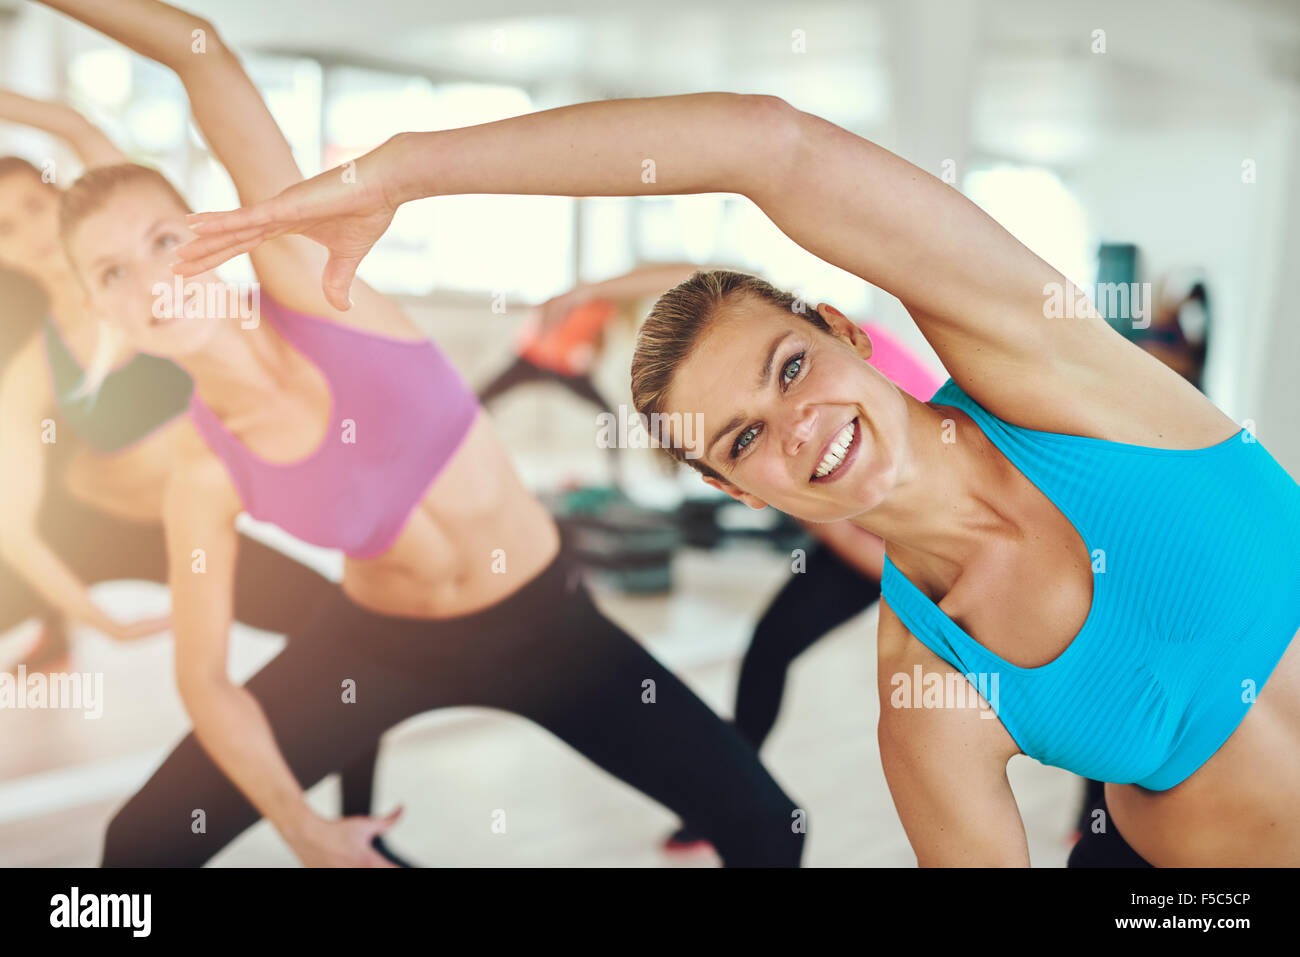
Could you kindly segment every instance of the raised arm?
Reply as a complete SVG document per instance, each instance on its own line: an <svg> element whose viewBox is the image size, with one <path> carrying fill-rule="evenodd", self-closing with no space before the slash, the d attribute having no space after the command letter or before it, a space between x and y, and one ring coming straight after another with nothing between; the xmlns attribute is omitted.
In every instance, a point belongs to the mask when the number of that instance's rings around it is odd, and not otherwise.
<svg viewBox="0 0 1300 957"><path fill-rule="evenodd" d="M175 72L187 91L195 122L216 157L230 175L242 203L253 205L303 180L287 140L234 52L227 46L211 22L157 0L41 0L51 6ZM252 252L253 268L270 293L290 308L312 313L331 311L314 278L324 266L328 256L318 246L298 238L286 237L285 241L268 244ZM387 330L401 333L411 328L394 303L360 283L357 296Z"/></svg>
<svg viewBox="0 0 1300 957"><path fill-rule="evenodd" d="M580 283L564 295L583 301L600 298L618 301L660 294L687 279L695 272L709 267L687 262L646 263L625 273L605 280L589 283Z"/></svg>
<svg viewBox="0 0 1300 957"><path fill-rule="evenodd" d="M944 352L962 347L1040 361L1055 341L1043 318L1044 285L1067 281L952 187L882 148L772 96L702 93L584 103L462 129L399 135L357 162L351 181L335 170L248 210L197 217L195 230L207 236L180 253L196 269L285 232L302 232L329 246L338 265L326 278L332 300L401 203L426 196L473 193L503 193L599 196L736 192L751 198L784 232L819 257L885 289L903 301L950 368L960 363Z"/></svg>
<svg viewBox="0 0 1300 957"><path fill-rule="evenodd" d="M43 2L175 72L186 88L195 120L216 157L230 173L243 203L252 203L271 196L302 179L285 138L234 54L226 47L211 22L156 0L41 0Z"/></svg>
<svg viewBox="0 0 1300 957"><path fill-rule="evenodd" d="M324 278L325 295L339 308L347 308L349 287L357 265L386 228L400 203L421 197L467 193L506 193L584 196L620 196L755 191L790 152L786 126L773 122L788 115L778 99L725 93L701 93L681 96L603 101L568 106L477 126L439 132L400 134L346 168L329 171L289 189L272 200L232 213L192 217L194 231L210 235L180 249L186 275L200 272L285 233L302 233L325 245L332 253Z"/></svg>
<svg viewBox="0 0 1300 957"><path fill-rule="evenodd" d="M544 332L563 322L571 310L597 299L623 302L653 295L660 295L691 276L695 271L709 267L686 262L647 263L620 275L592 283L581 283L537 305L539 326Z"/></svg>
<svg viewBox="0 0 1300 957"><path fill-rule="evenodd" d="M190 450L169 480L164 509L176 644L175 674L180 695L193 723L195 735L216 764L264 817L270 820L305 865L393 866L370 846L371 839L391 822L361 817L330 821L320 818L306 802L304 792L276 744L274 734L257 699L244 688L231 682L227 671L228 637L232 621L232 600L238 543L235 520L242 506L221 464L206 452Z"/></svg>
<svg viewBox="0 0 1300 957"><path fill-rule="evenodd" d="M128 158L102 131L73 108L65 104L35 99L7 90L0 90L0 119L41 130L67 143L78 155L86 169L125 162Z"/></svg>
<svg viewBox="0 0 1300 957"><path fill-rule="evenodd" d="M119 622L107 615L93 600L86 586L45 541L39 529L38 519L46 482L46 462L51 440L58 441L57 425L48 419L54 404L47 373L41 334L38 330L11 359L0 376L0 462L5 463L0 472L0 553L15 572L36 592L70 619L86 623L119 641L155 634L167 628L169 619L153 617L130 623Z"/></svg>

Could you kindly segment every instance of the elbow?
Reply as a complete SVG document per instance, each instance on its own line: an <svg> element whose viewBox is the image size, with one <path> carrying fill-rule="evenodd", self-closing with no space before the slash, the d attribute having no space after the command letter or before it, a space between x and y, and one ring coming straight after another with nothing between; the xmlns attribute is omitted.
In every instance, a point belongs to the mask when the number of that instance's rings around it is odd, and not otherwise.
<svg viewBox="0 0 1300 957"><path fill-rule="evenodd" d="M206 70L227 61L237 61L234 53L226 43L215 25L202 17L193 16L188 18L190 37L190 48L173 67L176 73L182 76L193 70Z"/></svg>
<svg viewBox="0 0 1300 957"><path fill-rule="evenodd" d="M178 660L175 675L177 688L184 707L197 728L201 720L201 716L223 688L231 684L227 676L205 669L201 670L183 666Z"/></svg>
<svg viewBox="0 0 1300 957"><path fill-rule="evenodd" d="M766 186L785 182L787 173L795 167L804 134L803 119L808 116L778 96L767 94L743 94L742 98L747 122L757 131L761 155L766 158L758 162L756 157L750 156L745 159L747 168L759 170L760 182Z"/></svg>

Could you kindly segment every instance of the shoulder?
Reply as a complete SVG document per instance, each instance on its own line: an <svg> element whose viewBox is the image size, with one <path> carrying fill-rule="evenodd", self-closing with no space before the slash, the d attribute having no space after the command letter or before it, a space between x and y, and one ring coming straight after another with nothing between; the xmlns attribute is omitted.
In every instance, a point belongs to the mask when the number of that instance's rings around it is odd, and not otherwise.
<svg viewBox="0 0 1300 957"><path fill-rule="evenodd" d="M231 524L242 509L242 504L223 462L207 447L187 417L178 427L174 456L165 491L165 510L168 524L181 523L192 527L197 524Z"/></svg>
<svg viewBox="0 0 1300 957"><path fill-rule="evenodd" d="M944 683L958 670L939 657L911 633L883 598L879 604L877 679L880 698L880 716L878 731L882 759L922 765L941 776L968 766L995 764L1001 766L1020 750L1004 726L983 708L972 707L968 698L962 706L922 707L896 706L900 685L936 675Z"/></svg>
<svg viewBox="0 0 1300 957"><path fill-rule="evenodd" d="M325 299L322 289L322 274L328 259L328 250L303 236L287 235L263 244L254 254L254 263L262 296L270 298L273 303L293 312L345 326L397 339L422 340L426 338L395 300L371 287L359 278L354 280L351 292L353 308L345 312L334 309Z"/></svg>

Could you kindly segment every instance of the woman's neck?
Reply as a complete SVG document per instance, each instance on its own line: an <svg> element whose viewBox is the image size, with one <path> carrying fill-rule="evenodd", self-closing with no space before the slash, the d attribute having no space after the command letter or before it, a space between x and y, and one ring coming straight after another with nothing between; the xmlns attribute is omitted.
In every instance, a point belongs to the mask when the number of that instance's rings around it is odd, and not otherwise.
<svg viewBox="0 0 1300 957"><path fill-rule="evenodd" d="M906 396L908 412L906 452L898 467L898 477L889 495L882 502L850 520L886 540L892 557L899 554L918 570L918 576L946 590L987 545L991 536L1014 534L1018 526L1005 504L1006 461L967 414L947 406L938 409Z"/></svg>
<svg viewBox="0 0 1300 957"><path fill-rule="evenodd" d="M263 323L246 330L235 320L221 320L208 340L200 349L176 360L193 379L196 394L221 420L240 418L253 409L264 406L268 397L283 386L279 356L281 342L278 336Z"/></svg>

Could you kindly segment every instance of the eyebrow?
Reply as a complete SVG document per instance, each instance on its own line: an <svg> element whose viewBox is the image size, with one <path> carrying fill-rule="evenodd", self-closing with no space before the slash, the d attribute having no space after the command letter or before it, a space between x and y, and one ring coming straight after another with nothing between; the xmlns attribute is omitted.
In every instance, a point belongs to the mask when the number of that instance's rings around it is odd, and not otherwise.
<svg viewBox="0 0 1300 957"><path fill-rule="evenodd" d="M101 263L112 262L115 255L111 253L106 255L98 257L90 264L88 268L95 269L99 267ZM157 221L145 232L144 236L149 236L156 232L159 228L167 222L168 217L163 217Z"/></svg>
<svg viewBox="0 0 1300 957"><path fill-rule="evenodd" d="M793 330L787 330L776 337L769 345L764 362L756 379L756 387L761 390L768 380L776 352L784 340L793 334ZM744 423L745 419L743 415L737 415L716 432L710 441L707 450L711 453L715 445L726 435Z"/></svg>

